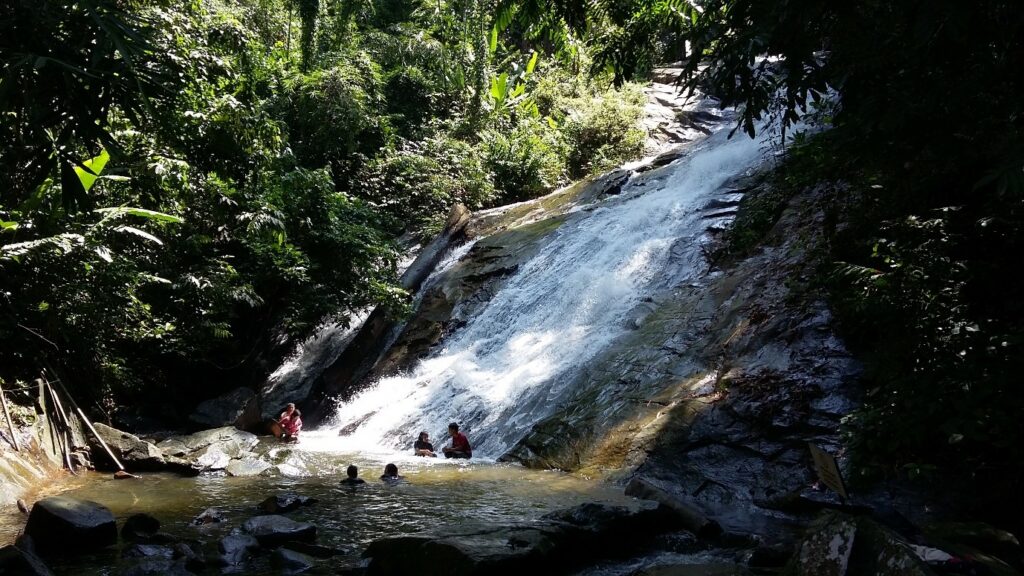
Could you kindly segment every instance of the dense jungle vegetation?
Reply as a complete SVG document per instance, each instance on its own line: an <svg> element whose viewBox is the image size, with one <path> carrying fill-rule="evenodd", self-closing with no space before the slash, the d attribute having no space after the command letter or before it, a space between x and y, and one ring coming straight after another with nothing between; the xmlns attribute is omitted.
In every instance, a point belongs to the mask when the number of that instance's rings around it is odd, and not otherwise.
<svg viewBox="0 0 1024 576"><path fill-rule="evenodd" d="M1 371L9 381L51 364L98 400L194 392L261 375L283 348L328 316L379 303L401 310L406 296L395 287L396 239L404 233L430 235L452 201L476 208L537 196L558 184L636 155L643 144L636 125L641 105L635 85L656 63L683 60L682 87L698 87L741 109L736 138L761 130L763 120L797 133L805 113L833 128L815 137L799 137L780 177L790 194L813 184L829 187L831 234L822 274L849 342L867 360L865 407L848 419L851 453L864 476L902 474L927 478L940 471L980 497L1006 498L1024 477L1022 368L1024 195L1024 13L1016 2L764 0L265 0L176 3L104 0L33 2L19 0L0 8L2 170L0 192Z"/></svg>
<svg viewBox="0 0 1024 576"><path fill-rule="evenodd" d="M265 0L169 2L142 0L22 1L0 7L2 146L0 177L0 374L7 382L29 381L47 366L111 417L128 417L132 404L181 408L241 384L257 385L291 347L323 321L378 304L402 311L408 298L395 282L402 237L430 237L456 201L475 209L536 197L583 175L610 167L642 154L645 133L638 126L644 96L636 86L614 89L608 77L590 77L587 49L541 54L544 42L511 32L492 37L493 6L473 0L410 2L402 0Z"/></svg>

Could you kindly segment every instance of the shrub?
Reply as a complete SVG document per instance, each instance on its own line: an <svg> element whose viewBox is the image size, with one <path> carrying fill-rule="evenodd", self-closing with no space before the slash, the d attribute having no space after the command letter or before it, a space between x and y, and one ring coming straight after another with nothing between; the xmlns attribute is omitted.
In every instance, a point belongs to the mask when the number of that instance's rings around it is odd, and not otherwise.
<svg viewBox="0 0 1024 576"><path fill-rule="evenodd" d="M535 198L552 190L561 182L565 165L563 159L566 149L554 131L546 130L539 120L531 119L508 130L489 129L482 134L484 164L491 173L497 194L495 201L506 202L516 202Z"/></svg>
<svg viewBox="0 0 1024 576"><path fill-rule="evenodd" d="M405 142L400 148L388 151L368 163L358 179L360 186L354 191L391 215L398 222L407 224L407 229L419 230L434 216L447 211L456 202L462 203L471 209L477 209L490 202L494 196L494 189L477 151L465 142L445 136L437 136L416 142Z"/></svg>
<svg viewBox="0 0 1024 576"><path fill-rule="evenodd" d="M576 178L608 169L641 156L644 149L645 134L639 123L643 115L644 96L638 85L626 85L620 90L610 89L598 98L592 99L585 96L570 101L571 109L562 123L562 131L569 148L567 163L570 177Z"/></svg>

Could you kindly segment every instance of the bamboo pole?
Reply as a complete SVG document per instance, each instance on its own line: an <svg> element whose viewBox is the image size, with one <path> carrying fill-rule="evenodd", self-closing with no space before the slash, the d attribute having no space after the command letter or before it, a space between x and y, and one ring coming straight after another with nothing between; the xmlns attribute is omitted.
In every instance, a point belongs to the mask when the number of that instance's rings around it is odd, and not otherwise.
<svg viewBox="0 0 1024 576"><path fill-rule="evenodd" d="M9 412L6 397L3 391L2 385L0 385L0 401L2 401L3 408L6 420L13 443L16 451L20 452L20 445L17 438Z"/></svg>
<svg viewBox="0 0 1024 576"><path fill-rule="evenodd" d="M66 389L60 379L55 380L68 399L70 404L82 419L107 453L120 470L125 470L125 468L113 453L112 451L93 426L91 422Z"/></svg>
<svg viewBox="0 0 1024 576"><path fill-rule="evenodd" d="M59 433L63 441L62 450L66 466L72 474L76 474L70 458L71 446L71 440L68 433L71 429L70 421L58 397L50 384L44 379L45 383L63 426L63 430Z"/></svg>
<svg viewBox="0 0 1024 576"><path fill-rule="evenodd" d="M39 392L38 397L44 418L46 418L46 429L49 434L51 441L50 448L54 455L56 455L56 448L58 444L55 432L55 422L50 417L49 405L50 403L47 399L46 383L42 377L36 380L39 388Z"/></svg>

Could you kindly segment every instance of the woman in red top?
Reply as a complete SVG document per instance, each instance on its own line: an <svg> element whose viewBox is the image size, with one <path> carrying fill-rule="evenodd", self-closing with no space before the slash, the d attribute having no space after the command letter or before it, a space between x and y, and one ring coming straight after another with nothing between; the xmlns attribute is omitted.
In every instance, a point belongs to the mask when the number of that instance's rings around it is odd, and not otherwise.
<svg viewBox="0 0 1024 576"><path fill-rule="evenodd" d="M302 427L301 412L297 409L293 403L289 403L277 422L281 427L283 431L280 437L282 441L291 442L297 441L299 433Z"/></svg>
<svg viewBox="0 0 1024 576"><path fill-rule="evenodd" d="M448 428L448 432L452 439L451 445L443 448L443 452L446 458L471 458L472 454L471 447L466 436L459 432L459 427L457 423L451 423Z"/></svg>

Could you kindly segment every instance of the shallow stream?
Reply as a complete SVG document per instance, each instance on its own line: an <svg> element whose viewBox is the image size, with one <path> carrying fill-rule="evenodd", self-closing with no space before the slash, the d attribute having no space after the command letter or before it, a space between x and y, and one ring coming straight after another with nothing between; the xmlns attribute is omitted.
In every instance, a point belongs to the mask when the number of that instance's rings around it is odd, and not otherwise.
<svg viewBox="0 0 1024 576"><path fill-rule="evenodd" d="M360 564L360 552L374 539L417 532L470 520L505 524L535 520L552 511L594 501L637 507L639 502L623 495L621 487L556 471L543 471L478 459L457 461L395 453L355 454L331 450L327 433L310 433L297 448L266 440L256 449L283 463L287 475L237 477L211 473L192 479L164 473L145 474L139 480L114 480L110 474L92 473L68 480L66 495L98 502L112 509L120 527L131 514L148 513L162 522L161 530L183 540L203 541L210 553L220 538L239 528L246 519L261 514L257 507L262 500L276 493L294 493L315 498L318 502L287 514L290 518L315 524L319 529L317 543L346 550L347 554L319 562L326 573ZM132 562L120 559L120 549L112 549L99 555L49 563L56 575L119 574ZM193 527L190 520L209 507L216 507L226 517L226 522ZM354 488L338 485L350 463L356 464L367 484ZM276 574L265 555L243 569L246 574ZM394 485L378 479L388 462L396 463L404 480ZM5 540L12 540L25 521L12 518L0 525Z"/></svg>

